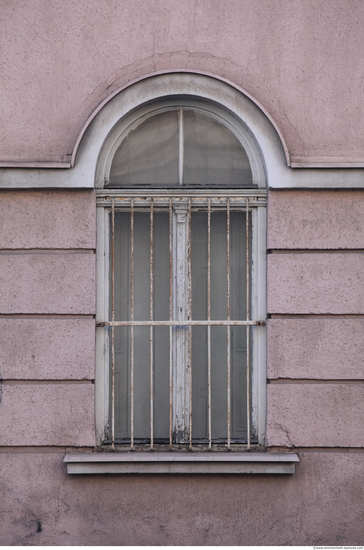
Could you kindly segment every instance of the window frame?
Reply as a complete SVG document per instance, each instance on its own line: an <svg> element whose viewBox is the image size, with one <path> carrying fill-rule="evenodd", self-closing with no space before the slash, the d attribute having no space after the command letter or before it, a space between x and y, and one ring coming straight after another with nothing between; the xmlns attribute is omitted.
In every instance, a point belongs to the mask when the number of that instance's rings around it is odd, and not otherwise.
<svg viewBox="0 0 364 550"><path fill-rule="evenodd" d="M252 315L257 319L266 320L266 184L263 164L257 145L244 124L229 112L215 104L195 98L171 98L145 105L120 120L111 131L100 154L96 172L97 224L97 254L96 347L96 429L97 446L102 447L106 438L109 409L109 370L108 362L109 352L108 329L102 326L98 326L109 319L109 280L110 276L109 257L109 219L111 198L128 198L149 195L160 197L166 195L166 189L124 188L106 188L113 154L127 133L148 117L159 112L185 107L196 109L217 119L231 130L238 138L247 153L252 169L254 188L227 188L221 191L227 196L256 197L260 205L252 207L252 239L251 276L252 280L251 299ZM266 330L263 325L252 330L253 336L252 361L252 382L251 395L253 424L258 437L258 447L264 447L265 441L266 397ZM187 196L219 196L221 190L205 188L196 189L182 189L170 188L167 192L171 197L183 194Z"/></svg>
<svg viewBox="0 0 364 550"><path fill-rule="evenodd" d="M224 125L237 137L248 156L251 167L253 179L253 185L261 189L266 189L266 178L264 166L259 149L253 137L248 129L241 120L237 119L236 115L216 104L212 102L195 98L181 96L157 101L143 105L129 113L116 124L109 133L105 141L99 156L96 170L95 189L104 189L108 185L110 169L112 160L115 153L120 144L127 134L148 118L157 114L171 110L176 110L179 108L184 108L198 111L214 118Z"/></svg>

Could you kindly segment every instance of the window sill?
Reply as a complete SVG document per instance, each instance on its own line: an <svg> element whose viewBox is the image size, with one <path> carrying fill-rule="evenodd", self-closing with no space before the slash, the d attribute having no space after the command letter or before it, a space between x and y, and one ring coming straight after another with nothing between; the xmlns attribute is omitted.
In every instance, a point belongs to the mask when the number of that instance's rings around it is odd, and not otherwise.
<svg viewBox="0 0 364 550"><path fill-rule="evenodd" d="M68 474L295 474L295 463L299 462L298 456L293 453L284 453L229 452L196 453L180 452L167 452L83 453L67 453L64 458Z"/></svg>

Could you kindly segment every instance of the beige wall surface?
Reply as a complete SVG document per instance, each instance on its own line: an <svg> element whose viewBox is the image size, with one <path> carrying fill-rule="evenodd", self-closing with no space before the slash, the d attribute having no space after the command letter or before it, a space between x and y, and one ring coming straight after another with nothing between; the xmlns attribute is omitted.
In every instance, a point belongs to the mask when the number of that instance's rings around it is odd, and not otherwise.
<svg viewBox="0 0 364 550"><path fill-rule="evenodd" d="M223 3L203 0L170 0L156 1L134 0L102 2L98 0L58 0L50 2L2 1L0 24L0 46L2 61L0 69L1 118L0 161L68 161L78 136L89 116L99 104L113 92L134 79L164 71L188 70L211 74L226 79L244 90L263 106L276 123L286 141L292 160L329 158L344 161L363 161L364 131L362 108L363 101L364 5L361 0L330 0L316 1L294 0L273 1L228 0Z"/></svg>

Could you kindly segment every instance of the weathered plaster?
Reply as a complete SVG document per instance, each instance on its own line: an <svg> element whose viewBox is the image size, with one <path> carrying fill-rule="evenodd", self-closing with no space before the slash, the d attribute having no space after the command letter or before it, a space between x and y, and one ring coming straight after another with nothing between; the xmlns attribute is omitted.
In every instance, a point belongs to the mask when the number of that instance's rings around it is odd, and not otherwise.
<svg viewBox="0 0 364 550"><path fill-rule="evenodd" d="M268 371L268 378L313 379L339 380L352 379L362 380L364 376L364 367L363 363L364 351L364 319L319 318L291 319L268 319L268 335L267 339L268 353L267 367Z"/></svg>
<svg viewBox="0 0 364 550"><path fill-rule="evenodd" d="M363 157L364 134L361 113L364 70L361 62L364 45L362 23L364 16L363 5L360 0L326 0L320 4L286 0L277 5L265 0L258 4L245 0L229 0L222 11L220 5L204 1L162 2L131 0L124 2L109 2L64 0L48 3L5 2L2 8L1 47L3 60L1 79L3 85L1 105L7 115L2 117L1 160L67 161L84 122L98 104L112 92L130 80L158 71L185 69L199 70L222 76L245 89L260 102L277 122L287 142L292 157L338 157L343 159Z"/></svg>
<svg viewBox="0 0 364 550"><path fill-rule="evenodd" d="M142 110L148 104L181 95L217 105L220 110L228 111L237 121L245 126L247 133L255 143L255 149L260 151L260 155L265 171L264 185L274 188L359 188L364 186L364 170L360 169L345 170L341 169L327 169L293 170L288 167L282 144L272 124L261 109L245 95L232 86L218 79L196 74L174 72L176 73L160 75L137 82L127 87L105 104L88 126L78 147L74 168L69 170L30 168L0 168L0 187L4 189L13 188L84 188L103 187L104 180L97 171L99 159L103 157L104 148L108 138L114 129L127 124L131 113ZM257 182L262 186L262 178Z"/></svg>
<svg viewBox="0 0 364 550"><path fill-rule="evenodd" d="M363 294L364 274L364 255L357 253L301 254L288 253L284 254L268 254L268 313L339 314L364 314L364 298Z"/></svg>
<svg viewBox="0 0 364 550"><path fill-rule="evenodd" d="M364 249L364 191L300 191L296 190L284 191L277 191L271 190L269 194L268 221L268 249Z"/></svg>
<svg viewBox="0 0 364 550"><path fill-rule="evenodd" d="M95 314L95 255L91 253L17 253L0 254L0 313L6 314L17 313L38 314L42 313L75 314Z"/></svg>
<svg viewBox="0 0 364 550"><path fill-rule="evenodd" d="M308 384L300 383L268 384L267 391L267 446L308 447L364 447L364 425L362 421L364 410L364 384L360 383L347 384L343 383L338 384L328 383L314 383Z"/></svg>
<svg viewBox="0 0 364 550"><path fill-rule="evenodd" d="M94 249L96 232L95 211L95 197L91 191L28 191L24 192L12 191L1 191L0 196L0 248L7 249L35 249L39 248L58 249L79 248L84 249Z"/></svg>
<svg viewBox="0 0 364 550"><path fill-rule="evenodd" d="M2 393L0 407L1 420L0 427L0 440L2 446L67 446L93 446L95 442L94 413L94 385L89 382L80 382L78 383L37 383L2 383ZM30 474L23 472L23 480L26 484Z"/></svg>
<svg viewBox="0 0 364 550"><path fill-rule="evenodd" d="M61 380L94 379L95 345L95 322L93 318L79 318L73 319L61 317L57 319L47 318L10 319L6 318L0 319L0 371L2 379L45 380Z"/></svg>
<svg viewBox="0 0 364 550"><path fill-rule="evenodd" d="M19 454L9 451L0 455L0 489L2 497L0 501L0 537L3 544L68 545L240 545L262 546L283 545L361 545L363 533L363 484L358 482L362 477L363 453L300 453L300 463L294 476L218 476L169 476L67 476L62 463L63 453L39 453ZM24 482L24 471L31 473Z"/></svg>

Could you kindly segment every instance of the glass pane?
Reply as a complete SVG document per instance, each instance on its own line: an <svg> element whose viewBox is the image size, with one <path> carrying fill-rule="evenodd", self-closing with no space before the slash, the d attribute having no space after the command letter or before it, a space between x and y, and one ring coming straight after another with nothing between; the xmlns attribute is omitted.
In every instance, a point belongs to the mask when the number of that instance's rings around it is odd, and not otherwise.
<svg viewBox="0 0 364 550"><path fill-rule="evenodd" d="M178 161L179 148L178 111L171 111L149 117L127 135L118 148L114 156L111 166L109 184L110 186L131 185L177 185L179 180Z"/></svg>
<svg viewBox="0 0 364 550"><path fill-rule="evenodd" d="M211 327L211 423L212 439L227 439L227 327ZM206 327L192 327L192 360L193 438L206 440L208 436L208 332ZM227 318L227 212L211 212L211 320L223 320ZM231 319L246 320L246 216L245 212L231 212L230 239L230 269ZM245 439L246 433L246 327L231 327L231 439ZM191 249L192 275L192 319L207 320L208 291L207 280L207 212L193 212L191 223L192 242Z"/></svg>
<svg viewBox="0 0 364 550"><path fill-rule="evenodd" d="M248 157L240 142L228 128L213 118L199 112L185 109L183 113L184 137L184 154L183 181L184 185L191 185L196 184L209 186L222 184L227 185L252 186L252 174Z"/></svg>
<svg viewBox="0 0 364 550"><path fill-rule="evenodd" d="M134 331L134 440L150 440L150 327L136 326ZM150 317L150 212L135 212L134 217L134 320L139 321L148 321ZM116 439L130 438L131 415L130 341L131 327L115 327L115 431ZM131 288L131 214L127 212L115 212L115 320L130 320ZM155 327L153 343L154 383L154 438L169 438L169 327ZM168 319L169 313L169 246L168 231L169 227L168 212L154 212L154 319Z"/></svg>

